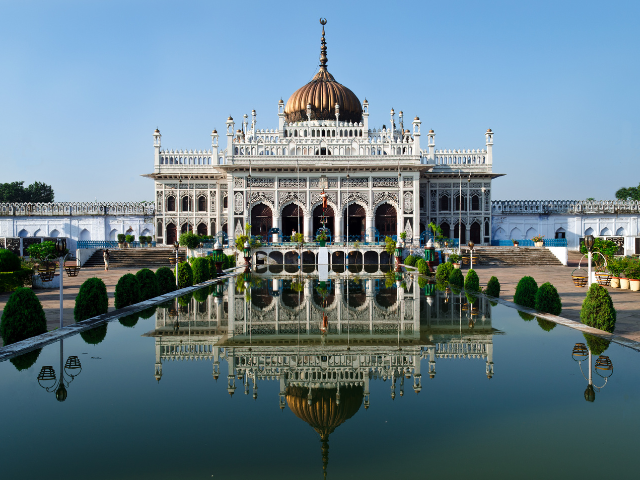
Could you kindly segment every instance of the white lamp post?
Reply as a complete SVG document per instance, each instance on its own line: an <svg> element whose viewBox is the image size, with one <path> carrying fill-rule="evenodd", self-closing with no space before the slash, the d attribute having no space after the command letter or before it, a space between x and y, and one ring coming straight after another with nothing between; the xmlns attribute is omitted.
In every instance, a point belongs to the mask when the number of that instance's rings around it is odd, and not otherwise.
<svg viewBox="0 0 640 480"><path fill-rule="evenodd" d="M60 303L60 320L59 318L60 328L64 327L63 326L63 282L64 264L64 260L66 256L66 239L62 238L58 238L56 241L55 248L59 256L59 281Z"/></svg>

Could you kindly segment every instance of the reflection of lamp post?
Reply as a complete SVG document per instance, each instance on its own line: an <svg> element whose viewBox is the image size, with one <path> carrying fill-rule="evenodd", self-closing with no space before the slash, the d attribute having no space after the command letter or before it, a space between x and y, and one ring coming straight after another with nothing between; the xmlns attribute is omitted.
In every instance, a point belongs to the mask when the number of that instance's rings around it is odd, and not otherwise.
<svg viewBox="0 0 640 480"><path fill-rule="evenodd" d="M588 278L587 285L589 288L591 284L592 272L592 252L594 244L594 235L586 235L584 239L584 244L588 251Z"/></svg>
<svg viewBox="0 0 640 480"><path fill-rule="evenodd" d="M596 374L605 379L603 385L599 386L594 386L593 384L592 371L592 352L584 343L576 343L573 349L572 356L573 360L578 362L582 375L588 382L588 386L584 393L585 400L589 402L594 402L595 398L595 390L599 391L606 386L608 379L613 374L613 365L609 357L604 355L599 355L599 356L595 363ZM583 373L581 363L586 359L588 359L589 368L588 379Z"/></svg>
<svg viewBox="0 0 640 480"><path fill-rule="evenodd" d="M245 273L250 271L251 263L251 251L249 241L248 243L248 239L244 244L243 249L243 254L245 262Z"/></svg>
<svg viewBox="0 0 640 480"><path fill-rule="evenodd" d="M179 243L180 242L176 241L173 246L174 246L176 259L176 267L175 271L176 285L177 287L179 285L178 278L178 272L179 254L178 256L179 250Z"/></svg>
<svg viewBox="0 0 640 480"><path fill-rule="evenodd" d="M82 367L78 356L69 356L63 366L63 340L60 340L60 376L59 381L56 377L56 373L52 366L43 366L37 378L38 384L48 392L55 391L56 399L60 402L66 401L67 395L67 388L76 376L81 373ZM71 379L66 380L65 375ZM52 382L49 386L46 382Z"/></svg>
<svg viewBox="0 0 640 480"><path fill-rule="evenodd" d="M395 252L396 262L396 266L395 271L397 272L401 272L401 268L400 265L402 261L402 256L404 245L402 238L400 238L397 243L396 246Z"/></svg>
<svg viewBox="0 0 640 480"><path fill-rule="evenodd" d="M64 260L66 256L66 239L62 238L58 238L56 241L55 248L60 260L59 261L59 279L60 301L60 328L64 327L63 326L63 280L64 264Z"/></svg>
<svg viewBox="0 0 640 480"><path fill-rule="evenodd" d="M468 246L470 250L470 269L473 269L473 256L474 242L470 241L468 242Z"/></svg>
<svg viewBox="0 0 640 480"><path fill-rule="evenodd" d="M216 268L216 275L223 275L222 269L223 257L223 249L222 244L216 236L216 241L213 252L214 261Z"/></svg>

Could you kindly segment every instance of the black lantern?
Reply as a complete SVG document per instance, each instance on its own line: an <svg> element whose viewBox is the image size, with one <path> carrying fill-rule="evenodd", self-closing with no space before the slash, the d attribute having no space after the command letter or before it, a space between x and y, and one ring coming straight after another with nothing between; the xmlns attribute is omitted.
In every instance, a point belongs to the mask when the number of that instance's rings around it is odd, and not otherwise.
<svg viewBox="0 0 640 480"><path fill-rule="evenodd" d="M468 245L469 249L472 250L473 250L475 245L474 242L470 241L469 240Z"/></svg>
<svg viewBox="0 0 640 480"><path fill-rule="evenodd" d="M60 257L64 256L64 255L66 251L66 239L64 238L60 238L56 239L55 249L58 254Z"/></svg>
<svg viewBox="0 0 640 480"><path fill-rule="evenodd" d="M586 235L584 239L584 244L588 251L591 252L593 248L594 244L594 240L595 240L593 235Z"/></svg>

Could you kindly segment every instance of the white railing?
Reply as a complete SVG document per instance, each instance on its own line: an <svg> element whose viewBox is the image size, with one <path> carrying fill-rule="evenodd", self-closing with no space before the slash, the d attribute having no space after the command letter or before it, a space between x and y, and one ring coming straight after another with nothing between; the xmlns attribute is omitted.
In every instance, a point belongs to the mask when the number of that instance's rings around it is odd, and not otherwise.
<svg viewBox="0 0 640 480"><path fill-rule="evenodd" d="M147 215L154 215L155 207L153 203L141 202L54 202L50 203L0 203L0 216L55 216L84 215L115 215L124 214Z"/></svg>
<svg viewBox="0 0 640 480"><path fill-rule="evenodd" d="M508 201L494 200L492 203L492 214L551 214L555 213L564 214L604 214L627 213L636 213L640 212L640 201L604 200L603 201L569 200L518 200Z"/></svg>

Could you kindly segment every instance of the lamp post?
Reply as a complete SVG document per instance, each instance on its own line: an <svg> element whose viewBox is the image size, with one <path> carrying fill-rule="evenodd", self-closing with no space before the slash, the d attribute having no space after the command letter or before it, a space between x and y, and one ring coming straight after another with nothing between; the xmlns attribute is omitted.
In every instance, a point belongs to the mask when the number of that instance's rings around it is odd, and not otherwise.
<svg viewBox="0 0 640 480"><path fill-rule="evenodd" d="M475 245L474 242L470 241L468 242L468 246L470 250L470 269L473 269L473 250Z"/></svg>
<svg viewBox="0 0 640 480"><path fill-rule="evenodd" d="M216 242L214 246L213 257L214 257L214 261L216 268L216 272L217 276L222 275L223 251L223 247L221 241L218 239L221 237L216 237Z"/></svg>
<svg viewBox="0 0 640 480"><path fill-rule="evenodd" d="M58 381L55 371L52 366L43 366L37 378L38 384L48 392L55 391L56 399L60 402L66 401L67 395L67 388L76 376L81 373L82 367L78 356L69 356L63 366L63 340L60 340L60 377ZM70 379L65 378L66 374ZM52 382L48 385L46 384Z"/></svg>
<svg viewBox="0 0 640 480"><path fill-rule="evenodd" d="M243 250L243 254L245 262L245 273L249 273L250 272L251 262L251 249L248 240L244 242Z"/></svg>
<svg viewBox="0 0 640 480"><path fill-rule="evenodd" d="M594 240L595 240L593 235L586 235L584 239L584 244L588 251L588 274L587 287L589 288L592 282L591 280L592 276L592 252L594 244Z"/></svg>
<svg viewBox="0 0 640 480"><path fill-rule="evenodd" d="M396 261L396 265L395 272L401 272L401 268L400 265L402 261L402 256L404 245L402 238L399 238L396 247L394 254L395 252Z"/></svg>
<svg viewBox="0 0 640 480"><path fill-rule="evenodd" d="M176 259L176 266L175 270L176 286L178 286L179 285L178 280L178 272L179 254L178 256L179 250L179 243L180 242L176 241L173 246L174 246Z"/></svg>
<svg viewBox="0 0 640 480"><path fill-rule="evenodd" d="M585 390L584 395L585 400L589 402L594 402L595 398L595 390L599 391L606 386L608 379L613 373L613 365L609 357L604 355L599 355L599 356L595 363L596 374L605 380L602 386L594 386L593 381L592 352L584 343L576 343L572 352L572 357L574 361L578 362L582 375L588 383L587 389ZM589 367L588 378L584 375L581 364L583 360L588 360Z"/></svg>
<svg viewBox="0 0 640 480"><path fill-rule="evenodd" d="M58 238L56 241L55 248L57 253L59 257L59 280L60 302L60 328L64 327L63 326L63 283L64 261L67 253L66 250L66 239L62 238Z"/></svg>

